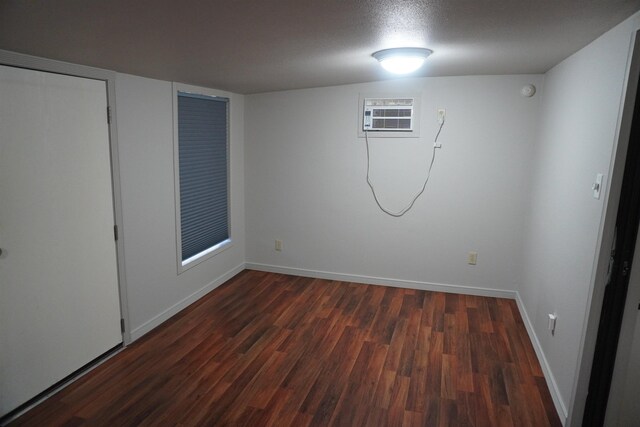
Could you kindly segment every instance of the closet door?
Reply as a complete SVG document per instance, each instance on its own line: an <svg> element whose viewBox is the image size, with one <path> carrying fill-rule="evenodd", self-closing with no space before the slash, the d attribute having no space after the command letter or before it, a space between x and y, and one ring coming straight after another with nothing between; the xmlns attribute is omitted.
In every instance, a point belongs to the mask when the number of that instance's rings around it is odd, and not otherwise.
<svg viewBox="0 0 640 427"><path fill-rule="evenodd" d="M0 250L0 410L0 415L6 414L122 342L117 271L109 139L107 116L106 82L102 81L11 67L0 66Z"/></svg>

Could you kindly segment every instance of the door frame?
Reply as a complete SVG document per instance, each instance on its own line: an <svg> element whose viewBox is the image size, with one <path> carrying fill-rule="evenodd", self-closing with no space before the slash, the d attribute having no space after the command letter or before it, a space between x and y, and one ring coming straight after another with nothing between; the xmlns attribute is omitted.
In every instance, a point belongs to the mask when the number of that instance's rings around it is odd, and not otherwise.
<svg viewBox="0 0 640 427"><path fill-rule="evenodd" d="M108 124L108 134L110 149L110 159L114 221L118 231L118 237L116 241L116 254L119 298L121 318L121 325L123 344L125 346L131 343L130 322L128 307L124 251L122 204L117 135L116 100L115 89L116 73L111 71L27 55L8 51L0 50L0 65L12 66L14 67L104 81L106 85L107 105L110 116Z"/></svg>
<svg viewBox="0 0 640 427"><path fill-rule="evenodd" d="M591 278L588 303L584 318L578 362L577 376L575 376L567 421L565 425L569 427L577 427L582 426L589 387L605 291L607 283L611 253L614 243L614 238L630 136L640 73L640 31L634 31L630 39L627 66L616 128L616 139L610 164L609 183L605 182L604 192L606 196L598 236L598 251L595 255Z"/></svg>
<svg viewBox="0 0 640 427"><path fill-rule="evenodd" d="M605 289L592 365L588 392L583 419L583 426L600 426L604 424L619 344L619 340L626 303L640 219L640 143L640 98L636 91L631 129L625 162L621 193L619 199L614 242L611 252L609 279ZM638 75L629 77L638 80Z"/></svg>

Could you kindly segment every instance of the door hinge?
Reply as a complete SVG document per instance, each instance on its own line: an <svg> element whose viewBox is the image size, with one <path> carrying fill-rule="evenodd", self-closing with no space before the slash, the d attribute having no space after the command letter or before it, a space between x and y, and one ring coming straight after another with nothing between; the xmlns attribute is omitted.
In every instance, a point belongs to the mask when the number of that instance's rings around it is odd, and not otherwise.
<svg viewBox="0 0 640 427"><path fill-rule="evenodd" d="M107 120L108 124L111 124L111 118L112 120L111 113L111 107L109 106L107 106Z"/></svg>
<svg viewBox="0 0 640 427"><path fill-rule="evenodd" d="M114 238L117 242L118 240L119 235L118 230L118 226L116 225L114 225Z"/></svg>
<svg viewBox="0 0 640 427"><path fill-rule="evenodd" d="M608 286L611 282L613 269L615 261L614 252L613 250L612 252L609 261L608 267L605 280L605 286Z"/></svg>
<svg viewBox="0 0 640 427"><path fill-rule="evenodd" d="M121 332L125 333L125 322L123 318L121 318L120 321Z"/></svg>

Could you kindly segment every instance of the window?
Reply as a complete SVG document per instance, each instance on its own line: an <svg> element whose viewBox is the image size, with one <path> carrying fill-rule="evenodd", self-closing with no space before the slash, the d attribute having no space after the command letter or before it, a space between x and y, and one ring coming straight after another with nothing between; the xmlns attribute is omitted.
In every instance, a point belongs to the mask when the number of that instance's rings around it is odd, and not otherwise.
<svg viewBox="0 0 640 427"><path fill-rule="evenodd" d="M226 98L176 91L177 112L176 183L178 268L179 272L212 256L229 246L231 242L229 230L229 157L228 151L229 131L228 108L229 100Z"/></svg>

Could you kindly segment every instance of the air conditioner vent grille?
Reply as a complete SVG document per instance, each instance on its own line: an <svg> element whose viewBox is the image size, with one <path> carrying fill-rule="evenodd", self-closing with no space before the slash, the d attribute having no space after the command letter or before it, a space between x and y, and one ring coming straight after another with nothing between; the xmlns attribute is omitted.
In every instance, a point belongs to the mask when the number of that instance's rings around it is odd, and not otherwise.
<svg viewBox="0 0 640 427"><path fill-rule="evenodd" d="M398 108L394 109L388 108L382 108L378 109L373 109L373 118L380 117L389 117L393 118L402 117L412 117L412 108Z"/></svg>
<svg viewBox="0 0 640 427"><path fill-rule="evenodd" d="M365 98L365 106L408 106L412 107L414 103L413 98Z"/></svg>
<svg viewBox="0 0 640 427"><path fill-rule="evenodd" d="M411 130L411 119L400 119L394 118L396 119L374 119L373 121L372 128L376 130L386 129L391 130Z"/></svg>

